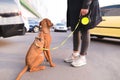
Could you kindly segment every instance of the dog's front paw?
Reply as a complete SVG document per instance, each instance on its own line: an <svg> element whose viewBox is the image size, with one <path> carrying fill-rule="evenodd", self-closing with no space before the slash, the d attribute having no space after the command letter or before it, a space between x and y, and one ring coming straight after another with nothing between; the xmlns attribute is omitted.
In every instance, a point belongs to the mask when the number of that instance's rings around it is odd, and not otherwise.
<svg viewBox="0 0 120 80"><path fill-rule="evenodd" d="M49 66L53 67L57 66L53 63Z"/></svg>

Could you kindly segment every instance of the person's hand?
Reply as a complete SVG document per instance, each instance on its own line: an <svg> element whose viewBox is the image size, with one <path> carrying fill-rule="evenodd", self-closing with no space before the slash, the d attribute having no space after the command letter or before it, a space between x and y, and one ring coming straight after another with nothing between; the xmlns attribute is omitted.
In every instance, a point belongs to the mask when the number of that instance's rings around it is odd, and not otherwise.
<svg viewBox="0 0 120 80"><path fill-rule="evenodd" d="M80 15L84 16L84 15L88 14L89 10L90 9L81 9L80 11Z"/></svg>

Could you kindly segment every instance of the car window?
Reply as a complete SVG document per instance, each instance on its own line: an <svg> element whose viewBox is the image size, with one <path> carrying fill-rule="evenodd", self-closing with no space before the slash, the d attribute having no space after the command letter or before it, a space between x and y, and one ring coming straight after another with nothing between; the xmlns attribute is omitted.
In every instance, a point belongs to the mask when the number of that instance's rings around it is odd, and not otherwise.
<svg viewBox="0 0 120 80"><path fill-rule="evenodd" d="M40 23L34 20L29 20L29 24L38 24Z"/></svg>
<svg viewBox="0 0 120 80"><path fill-rule="evenodd" d="M12 0L0 0L0 3L6 3L7 2L8 3L12 3L16 1Z"/></svg>
<svg viewBox="0 0 120 80"><path fill-rule="evenodd" d="M110 6L106 6L101 8L102 16L120 16L120 5L114 5Z"/></svg>
<svg viewBox="0 0 120 80"><path fill-rule="evenodd" d="M55 24L58 26L64 26L64 24L58 23L59 24Z"/></svg>

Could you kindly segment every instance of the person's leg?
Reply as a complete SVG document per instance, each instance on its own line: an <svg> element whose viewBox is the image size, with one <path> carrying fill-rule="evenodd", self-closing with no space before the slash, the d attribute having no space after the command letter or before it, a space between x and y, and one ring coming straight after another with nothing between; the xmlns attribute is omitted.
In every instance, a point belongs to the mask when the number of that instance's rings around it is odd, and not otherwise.
<svg viewBox="0 0 120 80"><path fill-rule="evenodd" d="M77 58L80 54L79 53L79 48L80 40L80 36L79 31L75 31L73 34L73 51L72 55L71 55L64 60L66 62L73 62L73 60Z"/></svg>
<svg viewBox="0 0 120 80"><path fill-rule="evenodd" d="M72 62L72 64L71 62L72 66L76 67L81 66L86 64L86 58L87 52L89 45L90 41L90 37L89 30L87 31L81 31L82 37L81 36L82 40L80 52L80 57Z"/></svg>
<svg viewBox="0 0 120 80"><path fill-rule="evenodd" d="M80 55L87 55L87 51L90 43L90 35L89 30L85 31L81 31L82 36L81 39L82 37L81 50Z"/></svg>
<svg viewBox="0 0 120 80"><path fill-rule="evenodd" d="M80 40L80 36L79 31L75 31L73 34L73 53L78 54L79 54L79 50Z"/></svg>

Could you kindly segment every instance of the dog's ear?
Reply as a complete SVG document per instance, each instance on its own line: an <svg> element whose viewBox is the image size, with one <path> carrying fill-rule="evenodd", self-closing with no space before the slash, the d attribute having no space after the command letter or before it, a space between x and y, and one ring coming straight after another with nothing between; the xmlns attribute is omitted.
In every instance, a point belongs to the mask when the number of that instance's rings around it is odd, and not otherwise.
<svg viewBox="0 0 120 80"><path fill-rule="evenodd" d="M47 25L50 27L54 26L53 25L53 23L48 19L46 19Z"/></svg>
<svg viewBox="0 0 120 80"><path fill-rule="evenodd" d="M42 21L40 21L39 24L40 27L42 22Z"/></svg>

